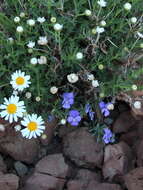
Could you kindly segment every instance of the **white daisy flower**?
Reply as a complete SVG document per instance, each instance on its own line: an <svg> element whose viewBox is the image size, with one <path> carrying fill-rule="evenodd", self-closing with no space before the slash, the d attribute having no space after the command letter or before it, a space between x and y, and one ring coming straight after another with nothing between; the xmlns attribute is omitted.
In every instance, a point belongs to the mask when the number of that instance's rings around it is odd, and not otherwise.
<svg viewBox="0 0 143 190"><path fill-rule="evenodd" d="M23 101L19 101L19 97L18 96L14 96L12 95L9 99L5 98L4 99L4 104L0 105L0 109L4 110L0 112L0 116L3 118L5 118L5 120L9 120L10 123L14 122L13 121L17 122L18 121L18 117L21 117L19 118L23 117L23 113L26 111L25 108L24 103Z"/></svg>
<svg viewBox="0 0 143 190"><path fill-rule="evenodd" d="M46 36L41 36L40 38L39 36L38 44L41 45L47 45L48 41Z"/></svg>
<svg viewBox="0 0 143 190"><path fill-rule="evenodd" d="M22 125L26 127L26 128L21 130L22 136L26 138L31 139L32 137L37 138L37 136L41 136L41 135L45 129L44 122L41 116L38 117L37 114L31 114L33 115L28 115L25 117L24 118L21 122Z"/></svg>
<svg viewBox="0 0 143 190"><path fill-rule="evenodd" d="M44 23L46 21L45 17L38 17L37 20L39 23Z"/></svg>
<svg viewBox="0 0 143 190"><path fill-rule="evenodd" d="M103 0L100 0L96 2L102 7L106 7L107 3L107 2Z"/></svg>
<svg viewBox="0 0 143 190"><path fill-rule="evenodd" d="M28 85L32 83L28 80L30 80L30 76L29 75L25 75L25 72L21 72L20 70L18 71L17 71L11 75L12 81L10 83L15 90L22 91L26 88L30 86Z"/></svg>
<svg viewBox="0 0 143 190"><path fill-rule="evenodd" d="M33 47L34 49L35 44L36 43L32 41L28 41L30 42L27 44L27 47L32 49Z"/></svg>

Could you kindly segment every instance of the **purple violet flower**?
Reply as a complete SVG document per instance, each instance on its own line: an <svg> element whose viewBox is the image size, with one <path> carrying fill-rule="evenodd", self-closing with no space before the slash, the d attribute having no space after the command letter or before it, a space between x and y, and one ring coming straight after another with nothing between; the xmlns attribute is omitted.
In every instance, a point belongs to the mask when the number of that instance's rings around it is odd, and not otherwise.
<svg viewBox="0 0 143 190"><path fill-rule="evenodd" d="M92 121L94 118L95 112L93 112L89 103L88 104L87 103L85 107L85 111L89 116Z"/></svg>
<svg viewBox="0 0 143 190"><path fill-rule="evenodd" d="M78 126L79 122L81 121L81 117L79 111L75 110L71 110L69 113L67 120L72 126Z"/></svg>
<svg viewBox="0 0 143 190"><path fill-rule="evenodd" d="M104 133L103 138L102 138L105 144L112 143L115 141L114 136L114 135L111 131L110 129L106 128L102 129L104 130Z"/></svg>
<svg viewBox="0 0 143 190"><path fill-rule="evenodd" d="M101 111L105 117L109 116L110 114L109 110L107 109L107 105L109 105L103 102L102 100L99 104L99 106L101 110Z"/></svg>
<svg viewBox="0 0 143 190"><path fill-rule="evenodd" d="M73 103L74 105L74 93L72 92L70 93L63 93L62 98L63 98L62 105L63 108L68 109L70 108Z"/></svg>

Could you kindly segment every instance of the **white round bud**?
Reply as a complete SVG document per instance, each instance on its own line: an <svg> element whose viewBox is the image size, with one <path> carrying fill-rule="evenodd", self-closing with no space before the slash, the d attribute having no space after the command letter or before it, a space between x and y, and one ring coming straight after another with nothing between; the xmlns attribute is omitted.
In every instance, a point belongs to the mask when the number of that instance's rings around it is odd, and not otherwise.
<svg viewBox="0 0 143 190"><path fill-rule="evenodd" d="M100 23L101 26L106 26L106 23L103 19Z"/></svg>
<svg viewBox="0 0 143 190"><path fill-rule="evenodd" d="M135 17L133 17L130 19L132 23L136 23L137 22L137 18Z"/></svg>
<svg viewBox="0 0 143 190"><path fill-rule="evenodd" d="M57 21L56 17L51 17L50 21L53 23L56 23L56 19Z"/></svg>
<svg viewBox="0 0 143 190"><path fill-rule="evenodd" d="M21 18L25 17L25 13L23 12L21 12L20 15Z"/></svg>
<svg viewBox="0 0 143 190"><path fill-rule="evenodd" d="M83 53L79 52L76 54L76 59L80 60L83 59Z"/></svg>
<svg viewBox="0 0 143 190"><path fill-rule="evenodd" d="M79 79L78 75L74 73L70 73L72 74L67 75L67 80L71 83L76 83Z"/></svg>
<svg viewBox="0 0 143 190"><path fill-rule="evenodd" d="M28 21L27 19L27 24L30 26L34 26L35 24L35 20L31 19L29 19Z"/></svg>
<svg viewBox="0 0 143 190"><path fill-rule="evenodd" d="M137 85L133 84L132 86L132 90L137 90Z"/></svg>
<svg viewBox="0 0 143 190"><path fill-rule="evenodd" d="M28 99L30 99L32 95L31 92L26 92L25 97Z"/></svg>
<svg viewBox="0 0 143 190"><path fill-rule="evenodd" d="M41 139L46 140L47 139L47 135L46 134L42 134Z"/></svg>
<svg viewBox="0 0 143 190"><path fill-rule="evenodd" d="M60 123L63 125L67 124L66 123L66 120L65 119L61 119Z"/></svg>
<svg viewBox="0 0 143 190"><path fill-rule="evenodd" d="M61 31L63 29L63 25L62 25L58 23L57 23L55 24L54 25L54 30L57 31Z"/></svg>
<svg viewBox="0 0 143 190"><path fill-rule="evenodd" d="M30 62L32 65L36 65L38 62L37 58L33 57L35 58L31 58Z"/></svg>
<svg viewBox="0 0 143 190"><path fill-rule="evenodd" d="M24 30L22 26L17 26L16 30L18 33L22 33Z"/></svg>
<svg viewBox="0 0 143 190"><path fill-rule="evenodd" d="M14 18L14 22L17 23L21 22L20 21L20 16L19 18L18 16Z"/></svg>
<svg viewBox="0 0 143 190"><path fill-rule="evenodd" d="M50 88L50 92L53 94L56 94L58 92L58 88L55 86L54 86Z"/></svg>
<svg viewBox="0 0 143 190"><path fill-rule="evenodd" d="M127 2L127 3L124 4L124 9L126 10L130 10L132 6L131 4Z"/></svg>
<svg viewBox="0 0 143 190"><path fill-rule="evenodd" d="M41 99L38 95L35 100L36 100L38 103Z"/></svg>
<svg viewBox="0 0 143 190"><path fill-rule="evenodd" d="M85 10L85 15L87 16L91 16L92 14L91 10L87 10L89 9Z"/></svg>
<svg viewBox="0 0 143 190"><path fill-rule="evenodd" d="M114 108L114 104L110 103L107 105L107 109L109 110L113 110Z"/></svg>
<svg viewBox="0 0 143 190"><path fill-rule="evenodd" d="M40 56L40 59L38 59L38 63L42 65L43 64L47 64L47 60L46 56Z"/></svg>
<svg viewBox="0 0 143 190"><path fill-rule="evenodd" d="M141 109L141 102L139 101L135 101L134 104L134 108L139 109Z"/></svg>

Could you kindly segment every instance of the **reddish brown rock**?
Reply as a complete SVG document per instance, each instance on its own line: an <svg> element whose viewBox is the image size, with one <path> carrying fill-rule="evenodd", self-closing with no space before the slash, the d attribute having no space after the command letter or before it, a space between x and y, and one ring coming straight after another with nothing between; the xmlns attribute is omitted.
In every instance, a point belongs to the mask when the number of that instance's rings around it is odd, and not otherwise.
<svg viewBox="0 0 143 190"><path fill-rule="evenodd" d="M90 181L95 181L100 182L101 178L101 175L99 173L90 171L86 169L81 169L77 172L76 179L81 180L85 182L85 180L88 184Z"/></svg>
<svg viewBox="0 0 143 190"><path fill-rule="evenodd" d="M59 137L63 138L63 137L72 132L76 130L75 126L67 126L63 125L65 126L61 126L59 129L58 133Z"/></svg>
<svg viewBox="0 0 143 190"><path fill-rule="evenodd" d="M38 162L36 166L36 172L39 173L48 174L52 176L62 178L66 178L66 177L69 173L69 167L65 162L64 158L62 154L51 154L53 155L49 155L45 157Z"/></svg>
<svg viewBox="0 0 143 190"><path fill-rule="evenodd" d="M138 137L138 135L137 130L132 130L134 131L131 131L121 135L120 140L120 141L124 141L126 143L130 146L133 146L136 141L137 141Z"/></svg>
<svg viewBox="0 0 143 190"><path fill-rule="evenodd" d="M69 166L65 163L64 158L62 154L52 154L54 155L49 155L40 160L37 164L35 170L34 174L27 180L25 186L24 190L63 190L64 185L66 181L66 177L67 177L70 171Z"/></svg>
<svg viewBox="0 0 143 190"><path fill-rule="evenodd" d="M142 120L140 121L138 121L137 126L137 132L138 136L142 141L143 137L143 124Z"/></svg>
<svg viewBox="0 0 143 190"><path fill-rule="evenodd" d="M91 190L91 187L95 186L94 187L96 186L94 185L100 182L100 175L94 172L92 172L86 169L82 169L78 171L77 175L74 180L70 180L67 185L67 189L70 190L84 190L88 189L88 190L90 189Z"/></svg>
<svg viewBox="0 0 143 190"><path fill-rule="evenodd" d="M139 167L143 166L143 140L139 141L136 147L137 160L137 164Z"/></svg>
<svg viewBox="0 0 143 190"><path fill-rule="evenodd" d="M54 177L49 175L37 173L34 173L26 182L24 189L25 190L63 190L64 185L66 181L66 180Z"/></svg>
<svg viewBox="0 0 143 190"><path fill-rule="evenodd" d="M143 167L139 167L141 168L137 168L131 171L126 175L125 174L124 181L125 179L125 184L128 190L143 190Z"/></svg>
<svg viewBox="0 0 143 190"><path fill-rule="evenodd" d="M1 172L0 177L0 190L18 190L19 179L16 175L12 174L2 174Z"/></svg>
<svg viewBox="0 0 143 190"><path fill-rule="evenodd" d="M91 189L90 190L122 190L120 186L117 184L101 183L99 184L98 184ZM88 190L90 189L86 189Z"/></svg>
<svg viewBox="0 0 143 190"><path fill-rule="evenodd" d="M133 168L133 163L132 165L133 160L133 156L130 148L126 143L122 142L119 143L114 145L109 145L105 147L104 162L103 168L102 169L104 178L109 178L107 179L112 180L114 176L118 175L121 176L125 174Z"/></svg>
<svg viewBox="0 0 143 190"><path fill-rule="evenodd" d="M78 180L70 180L67 184L67 190L84 190L82 189L86 190L87 185L82 181Z"/></svg>
<svg viewBox="0 0 143 190"><path fill-rule="evenodd" d="M117 119L113 125L113 132L117 134L118 133L126 132L135 125L136 121L132 115L130 111L125 112L121 113L119 117Z"/></svg>
<svg viewBox="0 0 143 190"><path fill-rule="evenodd" d="M79 166L90 168L99 167L99 169L102 165L103 159L103 144L101 143L97 143L97 142L94 136L93 136L89 133L87 128L80 128L70 133L64 138L63 143L64 147L63 151L65 155Z"/></svg>
<svg viewBox="0 0 143 190"><path fill-rule="evenodd" d="M0 154L0 172L6 173L5 172L7 171L7 167L4 161L2 156Z"/></svg>
<svg viewBox="0 0 143 190"><path fill-rule="evenodd" d="M33 139L26 139L22 137L20 133L15 133L13 129L9 130L6 136L0 138L0 152L10 156L14 159L17 160L22 161L28 163L33 163L36 159L38 157L39 149L39 142L37 140Z"/></svg>

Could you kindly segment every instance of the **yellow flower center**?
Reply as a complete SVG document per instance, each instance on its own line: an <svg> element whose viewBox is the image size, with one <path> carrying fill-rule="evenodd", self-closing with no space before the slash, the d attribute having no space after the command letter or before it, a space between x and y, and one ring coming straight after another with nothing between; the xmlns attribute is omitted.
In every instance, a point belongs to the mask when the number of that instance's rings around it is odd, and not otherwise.
<svg viewBox="0 0 143 190"><path fill-rule="evenodd" d="M17 85L23 85L25 81L23 77L18 77L16 80Z"/></svg>
<svg viewBox="0 0 143 190"><path fill-rule="evenodd" d="M31 131L35 131L37 128L37 123L35 122L29 122L27 128Z"/></svg>
<svg viewBox="0 0 143 190"><path fill-rule="evenodd" d="M17 106L14 104L9 104L7 107L7 112L10 114L15 114L17 110Z"/></svg>

